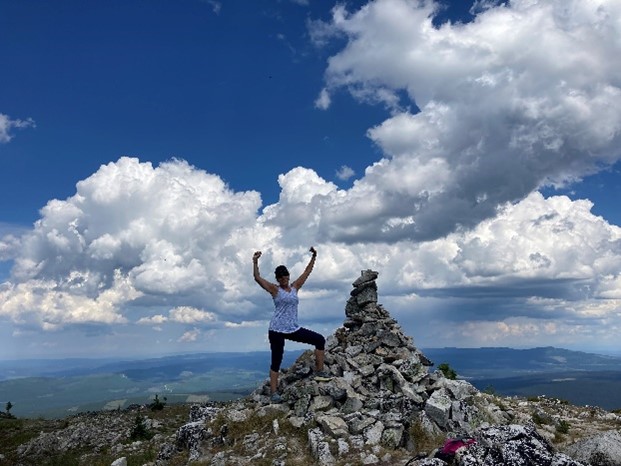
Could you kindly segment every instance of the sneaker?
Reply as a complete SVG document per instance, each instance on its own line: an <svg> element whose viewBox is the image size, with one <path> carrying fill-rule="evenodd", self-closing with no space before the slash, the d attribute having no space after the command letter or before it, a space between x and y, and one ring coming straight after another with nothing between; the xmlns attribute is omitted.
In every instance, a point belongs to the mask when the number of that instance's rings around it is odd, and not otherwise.
<svg viewBox="0 0 621 466"><path fill-rule="evenodd" d="M329 381L333 378L332 377L328 372L324 371L316 371L314 374L314 380L320 382L325 382Z"/></svg>
<svg viewBox="0 0 621 466"><path fill-rule="evenodd" d="M277 393L273 393L270 398L270 402L276 404L280 403L283 401L281 396Z"/></svg>

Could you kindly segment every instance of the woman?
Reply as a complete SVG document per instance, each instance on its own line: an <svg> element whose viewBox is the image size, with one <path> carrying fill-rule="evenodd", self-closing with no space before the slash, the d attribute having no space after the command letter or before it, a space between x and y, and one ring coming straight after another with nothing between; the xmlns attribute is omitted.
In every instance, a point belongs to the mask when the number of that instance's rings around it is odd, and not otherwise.
<svg viewBox="0 0 621 466"><path fill-rule="evenodd" d="M315 249L311 246L312 257L301 276L289 284L290 274L286 267L282 264L275 269L275 277L278 284L272 283L260 276L258 261L262 254L259 250L253 254L253 271L255 281L273 297L275 308L275 312L270 322L268 334L271 351L270 379L271 401L280 402L282 397L277 393L279 372L283 357L286 339L293 341L315 345L315 379L319 381L326 381L331 378L324 370L324 358L325 338L320 334L302 327L298 323L298 299L297 292L304 285L314 266L317 254Z"/></svg>

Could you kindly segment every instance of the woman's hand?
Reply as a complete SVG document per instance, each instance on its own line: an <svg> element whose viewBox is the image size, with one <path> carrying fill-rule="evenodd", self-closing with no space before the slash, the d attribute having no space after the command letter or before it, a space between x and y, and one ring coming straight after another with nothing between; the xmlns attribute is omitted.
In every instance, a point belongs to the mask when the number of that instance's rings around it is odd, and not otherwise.
<svg viewBox="0 0 621 466"><path fill-rule="evenodd" d="M315 263L317 252L314 247L310 246L309 251L313 254L307 265L305 269L298 279L297 279L290 285L298 290L304 285L304 284L311 272Z"/></svg>
<svg viewBox="0 0 621 466"><path fill-rule="evenodd" d="M254 280L264 289L274 297L278 294L278 286L269 282L261 277L259 270L258 259L261 257L262 253L261 251L256 251L253 255L253 272Z"/></svg>

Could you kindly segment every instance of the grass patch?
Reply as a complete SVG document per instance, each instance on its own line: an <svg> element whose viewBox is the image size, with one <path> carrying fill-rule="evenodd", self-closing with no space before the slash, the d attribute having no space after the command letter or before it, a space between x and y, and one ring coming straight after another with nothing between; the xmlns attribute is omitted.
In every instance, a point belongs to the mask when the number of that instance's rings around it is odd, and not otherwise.
<svg viewBox="0 0 621 466"><path fill-rule="evenodd" d="M16 454L16 450L18 446L23 444L38 436L42 432L49 432L61 428L63 422L55 421L16 419L10 419L4 418L0 420L0 453L4 455L6 462L0 461L0 465L9 464L18 464Z"/></svg>
<svg viewBox="0 0 621 466"><path fill-rule="evenodd" d="M548 419L536 412L535 411L532 415L532 421L538 426L540 426L545 425L550 423Z"/></svg>
<svg viewBox="0 0 621 466"><path fill-rule="evenodd" d="M569 431L570 425L567 421L563 420L560 420L556 427L556 432L557 432L561 434L567 434Z"/></svg>
<svg viewBox="0 0 621 466"><path fill-rule="evenodd" d="M316 426L310 425L295 428L287 419L284 413L277 411L270 411L260 414L253 410L245 420L237 422L230 421L223 413L219 413L207 426L215 436L221 435L223 443L216 451L226 451L241 457L257 455L252 461L252 465L263 466L271 466L275 460L286 458L286 465L297 466L304 466L316 464L308 449L308 429ZM262 446L259 450L255 450L257 444ZM275 421L278 426L276 433L274 427Z"/></svg>
<svg viewBox="0 0 621 466"><path fill-rule="evenodd" d="M553 443L558 444L563 443L566 439L565 435L557 431L556 430L554 437L552 441Z"/></svg>
<svg viewBox="0 0 621 466"><path fill-rule="evenodd" d="M416 421L410 426L409 433L410 437L414 444L416 453L424 452L428 453L442 445L445 439L445 434L434 434L427 431L423 426L420 421Z"/></svg>

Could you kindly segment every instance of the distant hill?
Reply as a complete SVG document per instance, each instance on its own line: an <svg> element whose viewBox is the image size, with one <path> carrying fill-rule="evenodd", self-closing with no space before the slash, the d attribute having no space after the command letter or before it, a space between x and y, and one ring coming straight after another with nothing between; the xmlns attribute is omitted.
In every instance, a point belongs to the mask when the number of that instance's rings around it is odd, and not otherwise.
<svg viewBox="0 0 621 466"><path fill-rule="evenodd" d="M62 417L80 411L123 408L133 403L146 403L156 394L167 397L169 402L199 401L206 399L224 401L238 398L252 392L267 376L271 353L265 351L245 353L202 353L133 360L97 359L22 360L0 361L0 408L9 400L13 405L12 413L19 417ZM566 399L575 404L597 405L607 409L621 408L621 358L548 347L521 350L508 348L430 348L421 350L436 366L445 362L455 369L460 378L467 379L480 390L491 389L502 395L547 395ZM301 351L289 351L285 353L283 368L290 366L299 355Z"/></svg>
<svg viewBox="0 0 621 466"><path fill-rule="evenodd" d="M457 373L459 377L467 380L481 391L492 391L505 396L522 396L527 397L543 395L566 400L578 406L583 405L599 406L608 410L621 409L621 358L617 357L550 347L542 347L529 349L495 348L450 348L429 348L422 351L437 365L447 362Z"/></svg>
<svg viewBox="0 0 621 466"><path fill-rule="evenodd" d="M577 406L598 406L609 411L621 409L621 370L619 371L584 371L545 373L495 379L473 379L469 381L481 391L491 391L506 396L519 396L528 398L542 395L568 401Z"/></svg>
<svg viewBox="0 0 621 466"><path fill-rule="evenodd" d="M0 403L2 407L9 400L13 405L12 413L19 417L34 417L57 418L78 412L94 410L124 408L134 403L144 404L152 400L155 394L167 398L169 402L188 402L205 400L226 401L239 398L248 394L268 377L270 352L252 352L248 353L200 353L134 360L88 359L22 360L0 361ZM283 367L291 365L299 355L300 351L289 351L284 354Z"/></svg>
<svg viewBox="0 0 621 466"><path fill-rule="evenodd" d="M143 359L98 359L94 358L46 359L0 360L0 381L10 379L24 377L70 377L100 374L123 374L127 377L134 380L177 380L186 376L188 372L197 373L203 373L217 370L234 368L240 370L260 371L267 373L269 366L270 354L267 350L258 352L228 352L185 354ZM290 364L299 356L300 351L286 351L283 362Z"/></svg>
<svg viewBox="0 0 621 466"><path fill-rule="evenodd" d="M444 362L448 363L462 377L467 379L476 378L497 378L512 377L537 373L548 373L574 371L621 371L621 358L610 356L551 347L541 347L529 349L514 349L505 347L463 348L445 347L447 348L430 348L422 349L425 355L437 365Z"/></svg>

